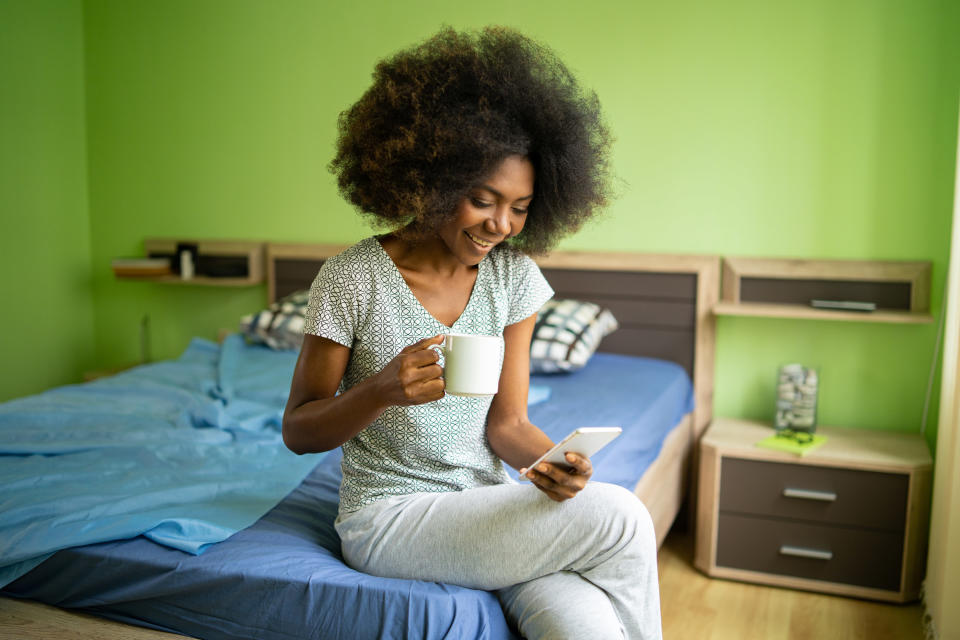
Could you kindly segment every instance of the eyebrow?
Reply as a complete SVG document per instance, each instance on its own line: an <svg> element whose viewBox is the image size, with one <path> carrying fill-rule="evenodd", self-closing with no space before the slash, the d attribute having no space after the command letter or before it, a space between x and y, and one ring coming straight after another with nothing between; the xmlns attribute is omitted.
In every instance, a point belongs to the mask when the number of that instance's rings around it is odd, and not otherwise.
<svg viewBox="0 0 960 640"><path fill-rule="evenodd" d="M505 197L502 193L488 185L479 185L477 188L485 190L490 192L500 199L505 199ZM533 198L533 194L518 198L513 201L517 201L528 200Z"/></svg>

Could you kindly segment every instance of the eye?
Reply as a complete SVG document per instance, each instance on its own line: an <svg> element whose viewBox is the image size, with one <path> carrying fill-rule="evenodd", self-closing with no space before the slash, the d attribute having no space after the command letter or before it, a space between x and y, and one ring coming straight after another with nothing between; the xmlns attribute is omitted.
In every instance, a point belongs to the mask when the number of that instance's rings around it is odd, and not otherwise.
<svg viewBox="0 0 960 640"><path fill-rule="evenodd" d="M529 212L527 208L513 208L514 213L518 215L525 215Z"/></svg>
<svg viewBox="0 0 960 640"><path fill-rule="evenodd" d="M473 206L479 208L486 208L492 205L490 203L477 198L471 197L470 201Z"/></svg>

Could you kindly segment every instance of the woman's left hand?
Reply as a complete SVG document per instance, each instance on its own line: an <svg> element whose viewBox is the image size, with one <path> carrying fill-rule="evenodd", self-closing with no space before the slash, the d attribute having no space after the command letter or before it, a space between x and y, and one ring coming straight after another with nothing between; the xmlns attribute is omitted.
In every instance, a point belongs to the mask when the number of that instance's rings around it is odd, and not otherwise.
<svg viewBox="0 0 960 640"><path fill-rule="evenodd" d="M567 453L565 457L570 466L566 467L544 462L539 463L534 469L521 469L519 474L524 475L551 499L560 502L571 498L584 488L592 473L592 465L589 458L572 453Z"/></svg>

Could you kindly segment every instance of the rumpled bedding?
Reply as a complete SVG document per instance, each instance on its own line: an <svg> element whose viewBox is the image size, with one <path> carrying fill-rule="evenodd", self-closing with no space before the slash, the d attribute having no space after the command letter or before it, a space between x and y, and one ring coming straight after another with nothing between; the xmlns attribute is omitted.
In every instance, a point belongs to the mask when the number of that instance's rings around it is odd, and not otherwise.
<svg viewBox="0 0 960 640"><path fill-rule="evenodd" d="M199 555L191 556L142 536L63 549L3 590L3 594L86 611L96 615L209 640L319 638L354 640L369 638L514 638L495 594L442 583L376 577L357 572L343 563L336 527L341 453L336 449L320 461L302 483L259 520ZM531 377L531 419L557 441L577 426L621 425L625 433L593 458L596 479L632 488L661 449L663 440L692 406L692 387L684 370L673 363L597 352L584 369L568 375L540 375ZM204 415L234 415L228 427L194 427L192 419L185 419L186 430L225 430L236 437L251 437L261 429L273 430L268 419L258 425L255 408L259 402L277 401L276 421L283 402L270 395L285 396L296 355L253 347L240 351L227 344L216 363L225 370L201 397L230 397L233 403ZM196 396L185 394L183 404Z"/></svg>
<svg viewBox="0 0 960 640"><path fill-rule="evenodd" d="M63 548L143 535L157 543L197 555L256 521L301 483L325 454L296 456L282 442L280 425L296 354L247 345L235 334L221 345L195 338L179 359L141 366L116 376L86 384L62 387L0 405L0 586L4 586Z"/></svg>
<svg viewBox="0 0 960 640"><path fill-rule="evenodd" d="M59 549L143 535L160 544L197 555L255 522L298 486L325 454L296 456L283 445L280 427L297 353L247 344L241 335L231 335L220 345L196 337L178 359L139 366L119 375L85 384L62 387L0 405L0 588L28 572ZM531 385L530 405L545 401L551 395L548 386Z"/></svg>

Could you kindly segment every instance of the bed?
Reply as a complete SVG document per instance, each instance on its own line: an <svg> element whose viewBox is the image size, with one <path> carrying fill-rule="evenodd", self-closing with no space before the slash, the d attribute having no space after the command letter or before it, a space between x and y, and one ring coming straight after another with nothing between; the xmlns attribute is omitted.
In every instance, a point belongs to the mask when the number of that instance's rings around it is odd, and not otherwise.
<svg viewBox="0 0 960 640"><path fill-rule="evenodd" d="M493 594L443 584L375 578L354 572L342 563L333 525L339 476L339 452L319 457L300 483L257 521L196 556L142 535L63 549L5 587L3 595L35 600L143 626L206 638L513 637ZM539 262L559 297L592 300L611 309L621 324L582 370L569 375L533 377L532 386L550 391L547 398L530 406L531 419L557 440L574 424L622 424L626 433L594 459L596 479L631 487L649 507L660 543L677 515L687 491L693 445L711 417L713 330L710 308L717 296L718 258L706 256L663 256L620 254L557 253ZM273 245L267 247L268 295L272 301L309 284L323 260L343 248L333 245ZM228 386L219 380L215 388L229 386L243 402L251 402L244 392L266 395L260 357L268 358L277 371L283 371L282 355L262 347L246 345L235 336L220 345L200 344L205 350L217 349L219 375L233 375ZM638 409L623 411L622 397L629 397ZM273 382L280 389L285 381L280 374ZM268 422L250 413L261 428ZM592 402L582 401L587 387ZM296 354L289 353L290 370Z"/></svg>

